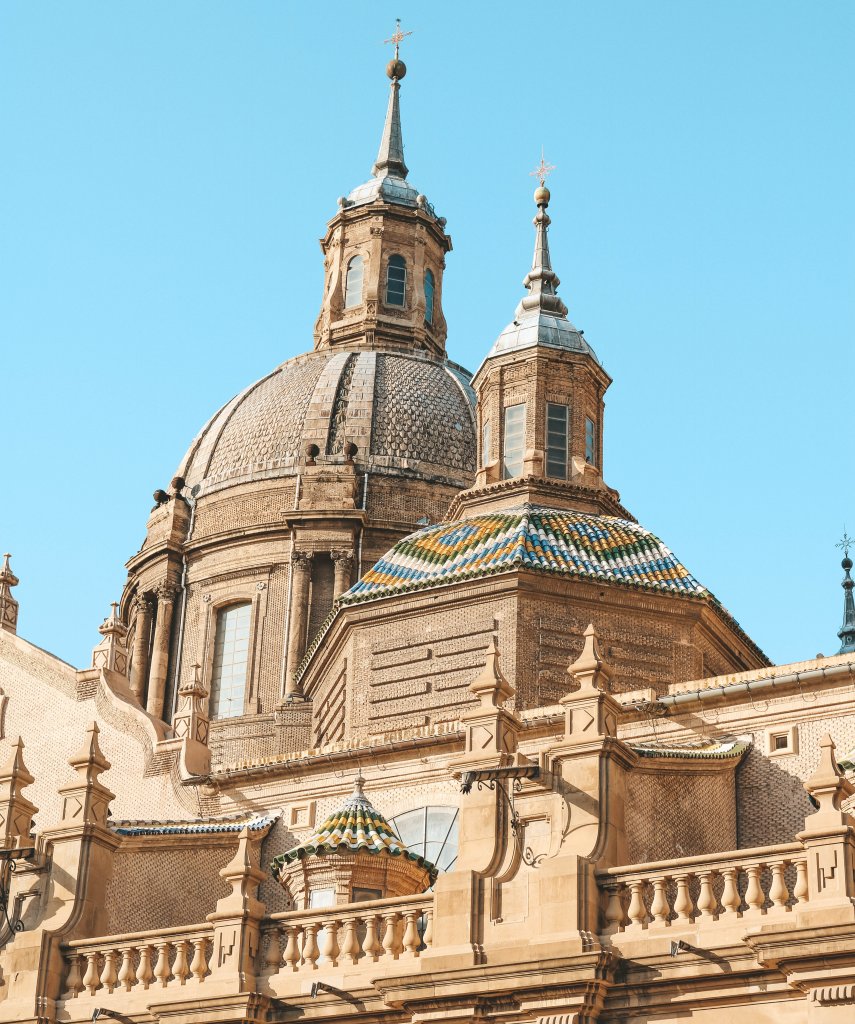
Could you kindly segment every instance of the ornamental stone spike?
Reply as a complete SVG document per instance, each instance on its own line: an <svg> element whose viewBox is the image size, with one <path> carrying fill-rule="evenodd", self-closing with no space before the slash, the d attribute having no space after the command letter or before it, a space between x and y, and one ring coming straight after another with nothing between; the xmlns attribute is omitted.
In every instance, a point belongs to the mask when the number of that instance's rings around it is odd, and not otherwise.
<svg viewBox="0 0 855 1024"><path fill-rule="evenodd" d="M19 584L19 579L12 571L10 565L11 554L5 553L3 557L3 563L0 569L0 628L12 633L17 633L19 602L12 596L11 589Z"/></svg>
<svg viewBox="0 0 855 1024"><path fill-rule="evenodd" d="M69 758L68 762L78 773L78 779L58 789L63 801L63 825L99 825L106 828L110 801L115 798L114 794L98 780L98 775L112 767L100 749L98 723L93 720L86 731L86 738L81 748Z"/></svg>
<svg viewBox="0 0 855 1024"><path fill-rule="evenodd" d="M855 793L855 786L845 777L838 764L835 752L835 744L829 733L825 733L820 740L820 754L817 766L812 774L803 784L805 789L817 804L818 810L806 818L806 826L816 826L825 822L848 824L851 820L841 809L843 800Z"/></svg>
<svg viewBox="0 0 855 1024"><path fill-rule="evenodd" d="M499 665L499 650L495 632L491 637L487 648L485 664L479 674L469 687L470 692L479 697L482 709L496 708L515 694L515 688L503 674Z"/></svg>
<svg viewBox="0 0 855 1024"><path fill-rule="evenodd" d="M399 45L402 39L412 33L401 33L399 21L396 32L387 42L395 43L395 57L387 64L386 72L391 81L390 93L384 127L378 154L371 173L376 178L391 176L407 179L408 169L405 163L400 116L399 99L400 81L406 74L406 65L398 57Z"/></svg>
<svg viewBox="0 0 855 1024"><path fill-rule="evenodd" d="M594 689L607 692L612 672L604 660L600 651L597 633L592 623L585 629L583 651L575 661L570 664L567 671L569 676L580 684L581 689Z"/></svg>
<svg viewBox="0 0 855 1024"><path fill-rule="evenodd" d="M118 603L114 601L111 605L111 612L98 628L103 638L101 642L92 650L92 667L96 669L105 669L116 672L123 676L127 676L129 663L127 640L128 630L118 613Z"/></svg>
<svg viewBox="0 0 855 1024"><path fill-rule="evenodd" d="M20 735L12 746L11 757L0 770L0 846L6 849L13 849L25 847L31 844L30 836L33 830L33 818L38 808L22 795L22 790L34 782L34 778L25 766L23 755L24 745Z"/></svg>

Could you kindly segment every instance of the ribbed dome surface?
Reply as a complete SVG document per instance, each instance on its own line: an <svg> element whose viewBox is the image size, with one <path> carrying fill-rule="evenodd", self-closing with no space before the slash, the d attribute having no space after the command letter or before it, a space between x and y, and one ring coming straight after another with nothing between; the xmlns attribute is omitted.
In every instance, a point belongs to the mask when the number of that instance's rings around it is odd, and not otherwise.
<svg viewBox="0 0 855 1024"><path fill-rule="evenodd" d="M318 463L343 461L346 441L357 445L356 463L375 472L416 476L446 481L461 488L471 485L475 470L474 398L465 369L416 354L326 349L295 357L243 391L213 416L193 442L178 471L190 487L198 485L206 492L249 480L294 475L310 443L318 446Z"/></svg>

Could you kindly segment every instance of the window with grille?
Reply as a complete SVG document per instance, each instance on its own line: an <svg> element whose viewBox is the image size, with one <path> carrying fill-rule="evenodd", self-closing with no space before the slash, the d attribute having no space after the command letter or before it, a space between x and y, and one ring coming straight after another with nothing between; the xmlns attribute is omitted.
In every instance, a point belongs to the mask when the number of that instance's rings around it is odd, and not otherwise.
<svg viewBox="0 0 855 1024"><path fill-rule="evenodd" d="M364 263L362 255L355 255L349 262L347 267L345 289L345 308L355 307L362 303Z"/></svg>
<svg viewBox="0 0 855 1024"><path fill-rule="evenodd" d="M405 302L406 270L406 264L404 258L399 255L391 255L387 267L387 271L385 301L387 305L404 306Z"/></svg>
<svg viewBox="0 0 855 1024"><path fill-rule="evenodd" d="M435 281L433 273L428 269L425 274L424 283L425 305L425 321L428 325L433 323L434 309Z"/></svg>
<svg viewBox="0 0 855 1024"><path fill-rule="evenodd" d="M567 479L568 455L568 406L559 404L547 403L546 410L546 476L562 479Z"/></svg>
<svg viewBox="0 0 855 1024"><path fill-rule="evenodd" d="M506 407L504 411L503 464L503 478L511 478L521 476L523 469L523 459L525 447L525 403Z"/></svg>
<svg viewBox="0 0 855 1024"><path fill-rule="evenodd" d="M249 637L252 605L248 602L227 607L218 611L209 705L210 718L227 718L243 715L244 709L249 651Z"/></svg>

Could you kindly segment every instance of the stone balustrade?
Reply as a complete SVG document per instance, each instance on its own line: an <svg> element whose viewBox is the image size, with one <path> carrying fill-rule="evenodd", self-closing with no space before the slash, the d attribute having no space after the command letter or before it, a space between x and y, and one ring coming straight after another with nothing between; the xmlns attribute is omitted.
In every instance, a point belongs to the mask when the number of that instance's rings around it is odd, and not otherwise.
<svg viewBox="0 0 855 1024"><path fill-rule="evenodd" d="M428 895L398 897L303 911L293 911L272 915L264 929L263 958L263 973L270 977L282 973L314 970L325 967L342 967L416 957L432 943L433 895Z"/></svg>
<svg viewBox="0 0 855 1024"><path fill-rule="evenodd" d="M786 914L809 901L808 854L801 842L771 847L751 849L608 869L597 873L599 885L606 895L604 933L638 934L647 929L686 927L691 925Z"/></svg>
<svg viewBox="0 0 855 1024"><path fill-rule="evenodd" d="M65 948L65 958L67 966L64 996L66 1000L98 994L99 998L113 994L202 983L208 974L213 931L207 926L194 926L190 928L177 928L69 942Z"/></svg>

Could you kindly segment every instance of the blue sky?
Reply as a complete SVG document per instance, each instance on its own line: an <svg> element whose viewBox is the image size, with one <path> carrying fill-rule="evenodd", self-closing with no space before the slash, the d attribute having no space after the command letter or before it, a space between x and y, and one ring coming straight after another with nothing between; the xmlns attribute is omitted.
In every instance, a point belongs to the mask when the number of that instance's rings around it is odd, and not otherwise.
<svg viewBox="0 0 855 1024"><path fill-rule="evenodd" d="M851 381L855 331L853 153L855 6L850 2L626 0L598 3L326 3L323 8L284 0L47 3L40 0L5 0L0 6L0 385L3 444L0 478L0 549L13 551L22 635L79 666L86 665L102 619L125 579L124 563L140 546L154 488L167 485L193 435L222 402L280 362L309 348L321 296L322 264L317 241L340 196L367 177L379 140L388 86L383 70L396 15L415 33L402 49L409 68L401 96L409 177L447 218L453 241L443 288L451 357L474 369L514 310L532 251L532 169L543 147L554 165L551 244L562 296L615 381L607 396L605 476L629 508L724 602L773 660L783 662L835 652L842 611L838 541L845 522L855 534Z"/></svg>

